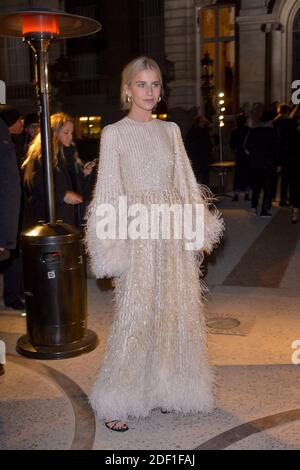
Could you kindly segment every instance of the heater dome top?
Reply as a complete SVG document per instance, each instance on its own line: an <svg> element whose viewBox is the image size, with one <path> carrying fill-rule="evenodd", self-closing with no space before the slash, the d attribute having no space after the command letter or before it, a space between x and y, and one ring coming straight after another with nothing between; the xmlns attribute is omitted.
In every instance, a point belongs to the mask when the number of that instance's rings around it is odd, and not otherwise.
<svg viewBox="0 0 300 470"><path fill-rule="evenodd" d="M61 10L37 8L26 8L0 14L0 36L23 37L27 32L44 33L53 33L62 39L75 37L86 36L97 32L103 27L96 19L70 14ZM29 31L30 27L37 28L35 31Z"/></svg>

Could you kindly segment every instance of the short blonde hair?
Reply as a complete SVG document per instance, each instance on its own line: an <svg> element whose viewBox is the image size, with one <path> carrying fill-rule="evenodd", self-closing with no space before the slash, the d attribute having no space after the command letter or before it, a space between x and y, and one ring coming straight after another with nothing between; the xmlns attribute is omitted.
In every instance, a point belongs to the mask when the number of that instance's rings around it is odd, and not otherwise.
<svg viewBox="0 0 300 470"><path fill-rule="evenodd" d="M122 74L121 93L120 92L121 109L125 111L129 110L131 108L131 104L132 103L128 102L125 88L125 85L130 86L131 83L134 76L141 71L146 70L152 70L156 72L159 78L160 83L161 87L161 96L163 97L164 93L163 88L162 78L162 74L160 68L156 62L152 59L148 57L144 56L140 56L127 64L123 70Z"/></svg>

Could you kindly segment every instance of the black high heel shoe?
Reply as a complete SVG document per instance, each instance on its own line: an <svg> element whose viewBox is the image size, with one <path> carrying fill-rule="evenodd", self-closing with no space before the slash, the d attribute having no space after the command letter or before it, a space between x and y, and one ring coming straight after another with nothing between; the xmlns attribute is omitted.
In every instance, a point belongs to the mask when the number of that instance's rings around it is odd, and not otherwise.
<svg viewBox="0 0 300 470"><path fill-rule="evenodd" d="M110 430L118 432L124 432L128 430L129 428L127 424L123 422L122 426L120 427L116 426L119 424L117 423L122 423L122 421L120 420L110 420L112 421L107 421L105 422L105 426Z"/></svg>

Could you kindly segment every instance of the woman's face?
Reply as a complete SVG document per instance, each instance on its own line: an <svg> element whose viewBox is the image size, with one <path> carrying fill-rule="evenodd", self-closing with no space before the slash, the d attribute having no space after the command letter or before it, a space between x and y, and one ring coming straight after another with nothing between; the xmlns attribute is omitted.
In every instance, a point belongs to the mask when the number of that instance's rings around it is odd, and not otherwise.
<svg viewBox="0 0 300 470"><path fill-rule="evenodd" d="M73 139L73 135L74 127L73 123L69 121L65 122L67 123L64 123L58 134L58 139L65 147L69 147L70 146Z"/></svg>
<svg viewBox="0 0 300 470"><path fill-rule="evenodd" d="M40 132L40 127L39 123L33 123L28 126L27 125L26 129L25 129L30 137L33 138Z"/></svg>
<svg viewBox="0 0 300 470"><path fill-rule="evenodd" d="M150 69L146 69L139 72L134 76L130 85L125 86L125 90L128 96L132 98L132 109L135 107L145 111L151 111L156 105L160 96L161 92L161 87L159 77L156 71Z"/></svg>

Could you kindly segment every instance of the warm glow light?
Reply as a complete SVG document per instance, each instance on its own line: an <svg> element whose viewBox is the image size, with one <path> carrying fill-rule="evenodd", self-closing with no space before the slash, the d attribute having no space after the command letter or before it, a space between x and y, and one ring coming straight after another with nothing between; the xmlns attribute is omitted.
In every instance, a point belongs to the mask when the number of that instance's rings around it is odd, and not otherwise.
<svg viewBox="0 0 300 470"><path fill-rule="evenodd" d="M28 236L37 236L39 234L39 230L35 229L31 230L29 233L28 231Z"/></svg>
<svg viewBox="0 0 300 470"><path fill-rule="evenodd" d="M220 105L224 105L225 103L225 101L224 100L220 100L219 103Z"/></svg>
<svg viewBox="0 0 300 470"><path fill-rule="evenodd" d="M30 14L28 15L22 15L22 35L26 35L30 33L51 33L57 35L59 34L59 30L58 17L54 15Z"/></svg>
<svg viewBox="0 0 300 470"><path fill-rule="evenodd" d="M80 119L79 117L80 121L88 121L88 117L80 117Z"/></svg>
<svg viewBox="0 0 300 470"><path fill-rule="evenodd" d="M225 112L226 108L224 107L222 107L221 110L221 112Z"/></svg>
<svg viewBox="0 0 300 470"><path fill-rule="evenodd" d="M221 92L220 94L219 92L219 97L222 98L225 96L223 92Z"/></svg>
<svg viewBox="0 0 300 470"><path fill-rule="evenodd" d="M89 119L89 121L100 121L101 120L101 116L90 116Z"/></svg>
<svg viewBox="0 0 300 470"><path fill-rule="evenodd" d="M157 114L152 114L152 118L155 119L158 117Z"/></svg>
<svg viewBox="0 0 300 470"><path fill-rule="evenodd" d="M220 127L224 127L225 125L223 121L220 122Z"/></svg>
<svg viewBox="0 0 300 470"><path fill-rule="evenodd" d="M166 120L168 116L167 114L159 114L159 119L164 120Z"/></svg>
<svg viewBox="0 0 300 470"><path fill-rule="evenodd" d="M221 114L219 117L219 120L223 120L224 118L223 114L222 116Z"/></svg>

